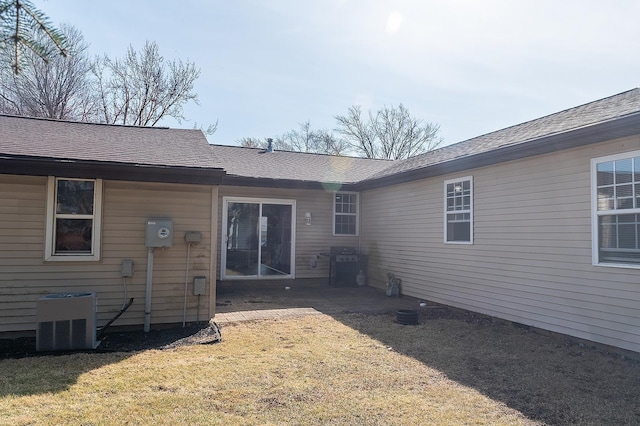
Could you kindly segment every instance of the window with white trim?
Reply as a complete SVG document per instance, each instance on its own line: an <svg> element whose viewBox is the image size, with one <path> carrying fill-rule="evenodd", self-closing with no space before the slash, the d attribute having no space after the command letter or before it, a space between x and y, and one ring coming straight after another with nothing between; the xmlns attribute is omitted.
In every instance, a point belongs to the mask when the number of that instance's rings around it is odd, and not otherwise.
<svg viewBox="0 0 640 426"><path fill-rule="evenodd" d="M46 241L45 246L45 260L54 261L94 261L100 259L100 245L102 182L100 179L78 179L49 177L48 182L47 207Z"/></svg>
<svg viewBox="0 0 640 426"><path fill-rule="evenodd" d="M640 265L640 151L635 152L599 158L591 160L592 186L592 220L593 264L604 264Z"/></svg>
<svg viewBox="0 0 640 426"><path fill-rule="evenodd" d="M472 177L465 177L457 179L449 180L444 182L445 234L444 242L448 243L465 243L469 244L473 243L473 192Z"/></svg>
<svg viewBox="0 0 640 426"><path fill-rule="evenodd" d="M334 196L334 235L358 235L358 193L342 192L337 192Z"/></svg>

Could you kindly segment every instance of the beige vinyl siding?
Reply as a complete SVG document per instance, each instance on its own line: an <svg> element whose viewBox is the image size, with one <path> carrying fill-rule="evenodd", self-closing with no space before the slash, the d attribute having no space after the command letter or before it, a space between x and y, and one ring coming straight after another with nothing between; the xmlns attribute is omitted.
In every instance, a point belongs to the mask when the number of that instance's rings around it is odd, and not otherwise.
<svg viewBox="0 0 640 426"><path fill-rule="evenodd" d="M215 239L215 229L212 229L211 206L212 191L211 186L163 184L133 184L125 182L107 182L105 188L103 226L103 263L110 259L117 273L123 259L134 259L136 270L129 289L137 303L130 308L137 324L143 322L146 279L147 250L144 246L145 222L148 217L165 217L173 219L174 235L172 248L154 248L152 304L151 324L182 322L187 254L187 245L184 240L184 233L188 231L202 231L202 242L191 247L189 255L189 276L187 282L187 322L196 320L198 296L191 296L193 276L205 276L210 289L205 297L200 296L200 320L208 320L213 314L209 309L208 299L215 290L212 286L210 271L210 258L212 250L211 241ZM122 291L112 294L111 302L117 311L122 299Z"/></svg>
<svg viewBox="0 0 640 426"><path fill-rule="evenodd" d="M127 279L127 299L133 297L135 302L113 325L137 325L143 323L146 279L147 250L144 244L145 225L147 217L171 217L174 222L173 248L154 249L153 290L151 324L182 322L187 247L184 238L184 231L199 231L203 233L203 242L191 247L188 296L187 301L187 321L195 321L198 297L191 295L192 277L198 275L205 276L211 286L212 250L211 241L216 239L215 230L212 226L212 187L208 186L105 181L103 197L102 254L100 262L43 262L46 194L46 178L0 175L0 288L3 296L0 300L0 332L34 330L37 299L47 294L65 292L96 291L98 303L98 326L103 325L117 313L125 300L120 270L122 259L134 260L134 276ZM212 315L209 299L216 287L209 287L208 295L200 298L200 320L208 320Z"/></svg>
<svg viewBox="0 0 640 426"><path fill-rule="evenodd" d="M35 265L42 263L44 250L44 237L46 189L47 178L7 175L0 175L0 331L25 329L25 321L34 321L35 309L34 301L41 295L39 286L30 288L23 285L21 273ZM30 323L27 328L34 328Z"/></svg>
<svg viewBox="0 0 640 426"><path fill-rule="evenodd" d="M370 253L370 282L383 287L386 271L393 272L402 279L404 294L479 312L537 327L640 352L640 269L593 266L591 255L591 217L590 158L638 149L640 138L627 138L584 148L575 149L408 183L364 192L362 198L362 244ZM474 245L453 245L443 243L444 223L443 185L445 180L473 175L474 185Z"/></svg>
<svg viewBox="0 0 640 426"><path fill-rule="evenodd" d="M232 186L219 186L219 207L218 223L222 224L223 197L227 196L238 197L296 200L296 218L295 279L320 278L327 278L329 273L329 262L327 257L320 257L315 268L310 265L320 252L327 252L331 246L349 246L358 247L359 241L359 236L333 236L333 191L272 188L259 188ZM306 225L305 218L305 212L312 212L312 225ZM225 238L225 231L221 230L217 248L221 246L221 238ZM219 269L216 276L220 277Z"/></svg>

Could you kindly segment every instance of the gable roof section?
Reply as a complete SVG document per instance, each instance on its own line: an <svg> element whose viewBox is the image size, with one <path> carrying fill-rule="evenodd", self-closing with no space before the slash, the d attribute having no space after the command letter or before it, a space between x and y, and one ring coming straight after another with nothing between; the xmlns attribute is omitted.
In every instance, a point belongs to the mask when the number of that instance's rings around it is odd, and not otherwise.
<svg viewBox="0 0 640 426"><path fill-rule="evenodd" d="M640 133L640 89L636 88L632 90L490 133L404 160L397 161L385 169L359 183L358 189L374 187L453 172L550 152Z"/></svg>
<svg viewBox="0 0 640 426"><path fill-rule="evenodd" d="M221 145L211 145L211 149L216 162L225 169L227 175L224 179L224 184L232 184L258 186L320 187L324 184L333 187L337 184L347 185L355 183L368 178L388 167L392 162L388 160L376 160L361 158L282 151L267 152L263 149Z"/></svg>
<svg viewBox="0 0 640 426"><path fill-rule="evenodd" d="M6 174L11 166L13 173L43 174L52 172L77 174L69 177L105 177L105 173L115 179L120 173L122 178L137 180L179 181L192 182L197 176L204 180L219 179L224 171L218 170L211 157L208 143L201 130L190 130L98 124L0 115L0 157L3 161L3 170Z"/></svg>

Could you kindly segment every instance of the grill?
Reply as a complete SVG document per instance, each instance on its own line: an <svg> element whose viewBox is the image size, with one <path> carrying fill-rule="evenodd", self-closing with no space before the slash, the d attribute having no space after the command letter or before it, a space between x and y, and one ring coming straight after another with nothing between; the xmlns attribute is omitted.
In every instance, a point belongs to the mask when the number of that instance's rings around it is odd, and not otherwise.
<svg viewBox="0 0 640 426"><path fill-rule="evenodd" d="M336 246L332 246L329 252L321 253L321 255L328 257L330 261L329 268L329 273L328 284L334 286L357 286L356 278L360 269L365 269L363 263L365 256L359 254L356 248L352 247Z"/></svg>

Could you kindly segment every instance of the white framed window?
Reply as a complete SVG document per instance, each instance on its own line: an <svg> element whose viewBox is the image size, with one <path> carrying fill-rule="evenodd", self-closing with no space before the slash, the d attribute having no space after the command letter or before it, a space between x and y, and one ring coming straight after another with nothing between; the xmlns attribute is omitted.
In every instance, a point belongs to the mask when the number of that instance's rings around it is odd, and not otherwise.
<svg viewBox="0 0 640 426"><path fill-rule="evenodd" d="M359 216L358 211L359 198L358 193L352 192L335 192L334 197L333 234L334 236L345 235L354 236L358 235Z"/></svg>
<svg viewBox="0 0 640 426"><path fill-rule="evenodd" d="M605 265L635 267L640 267L640 151L591 159L592 232L592 256L594 265Z"/></svg>
<svg viewBox="0 0 640 426"><path fill-rule="evenodd" d="M469 176L461 178L448 180L444 182L444 242L448 243L469 244L473 244L473 178Z"/></svg>
<svg viewBox="0 0 640 426"><path fill-rule="evenodd" d="M48 180L45 255L45 261L95 261L100 260L100 248L102 193L102 179L85 179L59 178L50 176Z"/></svg>

